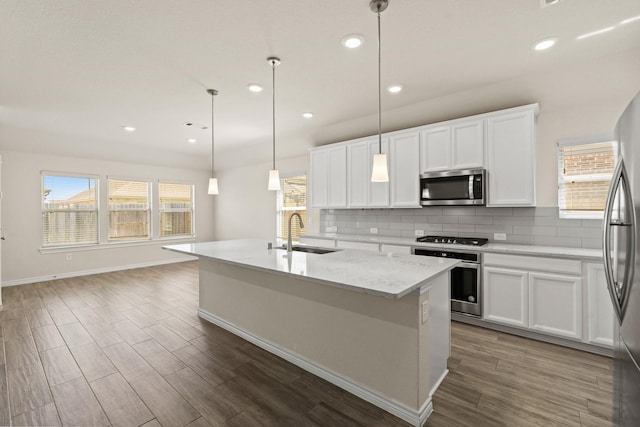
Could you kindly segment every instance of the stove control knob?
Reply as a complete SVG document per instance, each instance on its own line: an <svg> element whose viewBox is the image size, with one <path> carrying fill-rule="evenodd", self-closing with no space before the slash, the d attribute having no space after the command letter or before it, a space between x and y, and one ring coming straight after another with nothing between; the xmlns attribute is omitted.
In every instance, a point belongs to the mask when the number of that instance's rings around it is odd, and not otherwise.
<svg viewBox="0 0 640 427"><path fill-rule="evenodd" d="M469 296L468 299L469 302L474 303L475 303L475 297L473 296Z"/></svg>
<svg viewBox="0 0 640 427"><path fill-rule="evenodd" d="M442 253L441 254L442 257L447 257L447 253L444 252Z"/></svg>
<svg viewBox="0 0 640 427"><path fill-rule="evenodd" d="M456 242L457 244L457 239L456 241L455 239L451 242L455 244Z"/></svg>

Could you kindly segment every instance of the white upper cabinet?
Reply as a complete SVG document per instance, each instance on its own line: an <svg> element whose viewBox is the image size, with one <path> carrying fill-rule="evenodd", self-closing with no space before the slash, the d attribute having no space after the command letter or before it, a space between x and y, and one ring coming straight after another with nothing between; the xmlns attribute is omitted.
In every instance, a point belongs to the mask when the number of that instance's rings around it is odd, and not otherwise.
<svg viewBox="0 0 640 427"><path fill-rule="evenodd" d="M522 107L510 113L497 114L486 119L487 127L487 150L488 200L487 206L535 206L536 199L535 184L536 159L535 140L535 114L537 110L537 104L530 106Z"/></svg>
<svg viewBox="0 0 640 427"><path fill-rule="evenodd" d="M461 169L479 168L484 166L484 127L483 120L474 120L443 126L439 125L424 127L421 133L421 173Z"/></svg>
<svg viewBox="0 0 640 427"><path fill-rule="evenodd" d="M317 208L347 208L347 154L346 145L339 144L312 150L310 154L311 166L311 206Z"/></svg>
<svg viewBox="0 0 640 427"><path fill-rule="evenodd" d="M375 183L371 182L371 174L372 170L373 156L379 152L379 146L378 137L358 140L351 142L347 145L347 183L348 207L353 208L389 207L389 183ZM382 152L388 154L388 138L383 138L382 143Z"/></svg>
<svg viewBox="0 0 640 427"><path fill-rule="evenodd" d="M420 135L418 131L410 131L408 132L396 132L389 135L389 156L391 207L410 207L415 208L420 207L420 182L419 178L420 170Z"/></svg>

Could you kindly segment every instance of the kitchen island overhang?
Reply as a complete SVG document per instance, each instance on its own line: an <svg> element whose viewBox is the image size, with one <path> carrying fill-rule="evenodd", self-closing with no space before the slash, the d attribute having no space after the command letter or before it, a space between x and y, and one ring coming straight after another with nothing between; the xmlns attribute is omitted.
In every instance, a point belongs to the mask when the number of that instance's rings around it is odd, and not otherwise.
<svg viewBox="0 0 640 427"><path fill-rule="evenodd" d="M297 252L289 253L280 249L267 249L267 241L250 239L166 246L167 249L199 257L199 316L311 372L380 407L414 425L422 425L432 410L431 397L446 374L450 339L449 270L458 263L454 260L349 250L320 255Z"/></svg>

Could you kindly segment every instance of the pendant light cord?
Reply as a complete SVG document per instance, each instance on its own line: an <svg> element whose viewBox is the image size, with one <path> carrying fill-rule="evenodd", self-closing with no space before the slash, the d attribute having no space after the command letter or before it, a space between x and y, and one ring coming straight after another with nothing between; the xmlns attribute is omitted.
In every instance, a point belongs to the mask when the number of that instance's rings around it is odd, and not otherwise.
<svg viewBox="0 0 640 427"><path fill-rule="evenodd" d="M273 144L272 142L273 148L272 146L273 154L272 158L273 160L273 165L272 169L275 170L275 158L276 154L275 149L275 114L276 116L275 107L275 93L276 89L275 84L275 72L276 64L272 62L272 85L273 89L272 96L272 112L273 110L272 119L272 138Z"/></svg>
<svg viewBox="0 0 640 427"><path fill-rule="evenodd" d="M215 176L214 175L214 128L215 130L214 121L214 100L215 96L217 93L217 91L213 91L215 92L212 92L212 109L211 107L212 114L211 131L212 139L211 160L211 177Z"/></svg>
<svg viewBox="0 0 640 427"><path fill-rule="evenodd" d="M381 133L381 35L380 12L380 5L378 5L377 17L378 23L378 123L379 145L379 154L382 154Z"/></svg>

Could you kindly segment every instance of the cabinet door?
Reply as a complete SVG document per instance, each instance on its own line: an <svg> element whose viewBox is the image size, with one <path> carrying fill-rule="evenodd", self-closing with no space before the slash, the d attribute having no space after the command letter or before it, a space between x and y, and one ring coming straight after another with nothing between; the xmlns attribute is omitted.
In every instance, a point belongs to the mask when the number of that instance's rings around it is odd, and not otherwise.
<svg viewBox="0 0 640 427"><path fill-rule="evenodd" d="M368 196L370 181L369 171L371 167L369 164L371 161L369 157L369 145L367 141L359 141L347 144L347 185L348 207L368 207Z"/></svg>
<svg viewBox="0 0 640 427"><path fill-rule="evenodd" d="M514 326L524 327L528 327L528 273L524 271L507 269L494 267L484 267L483 272L484 306L484 319Z"/></svg>
<svg viewBox="0 0 640 427"><path fill-rule="evenodd" d="M420 207L419 180L419 132L414 132L398 134L390 136L390 153L389 157L391 194L391 207Z"/></svg>
<svg viewBox="0 0 640 427"><path fill-rule="evenodd" d="M327 149L318 149L310 152L310 194L311 206L315 208L324 208L328 207L328 192L329 188L328 183L328 164L329 158Z"/></svg>
<svg viewBox="0 0 640 427"><path fill-rule="evenodd" d="M614 316L613 309L606 283L603 263L587 263L587 270L588 314L588 342L607 346L613 348L614 326Z"/></svg>
<svg viewBox="0 0 640 427"><path fill-rule="evenodd" d="M482 120L471 122L452 126L451 151L451 169L463 169L484 167L484 128Z"/></svg>
<svg viewBox="0 0 640 427"><path fill-rule="evenodd" d="M368 144L369 156L367 162L367 175L366 177L368 185L368 207L389 207L390 203L390 187L389 182L371 182L371 177L373 162L373 156L379 152L379 143L377 137L375 140L371 140ZM382 152L389 156L389 143L388 138L382 138Z"/></svg>
<svg viewBox="0 0 640 427"><path fill-rule="evenodd" d="M451 131L449 126L442 126L425 130L421 132L420 153L421 165L420 169L422 173L436 171L441 171L450 169L451 163Z"/></svg>
<svg viewBox="0 0 640 427"><path fill-rule="evenodd" d="M534 110L528 110L487 118L487 163L488 185L488 206L535 206L535 167L536 162L534 120Z"/></svg>
<svg viewBox="0 0 640 427"><path fill-rule="evenodd" d="M532 272L529 276L529 325L531 329L565 337L578 339L582 338L582 306L581 277L576 277Z"/></svg>
<svg viewBox="0 0 640 427"><path fill-rule="evenodd" d="M347 207L347 188L346 145L341 145L339 146L328 149L328 206L331 208L342 208Z"/></svg>

